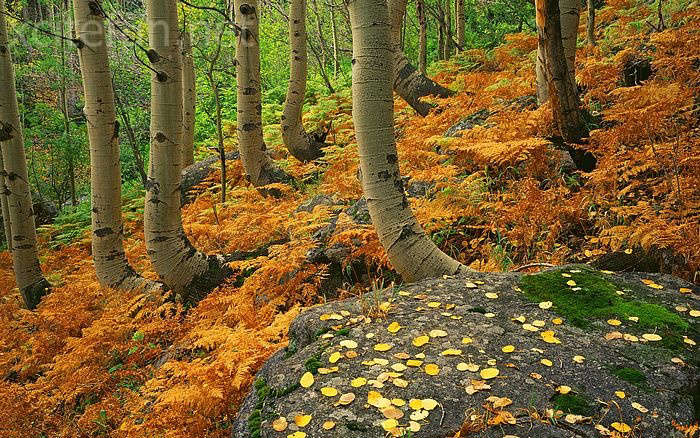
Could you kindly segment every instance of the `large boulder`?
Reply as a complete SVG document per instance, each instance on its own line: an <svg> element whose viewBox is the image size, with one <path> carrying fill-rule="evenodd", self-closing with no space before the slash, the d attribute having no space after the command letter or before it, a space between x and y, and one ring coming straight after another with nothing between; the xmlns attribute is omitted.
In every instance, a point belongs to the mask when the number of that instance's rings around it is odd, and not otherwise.
<svg viewBox="0 0 700 438"><path fill-rule="evenodd" d="M614 274L581 266L568 266L533 275L474 273L468 278L447 277L370 293L360 298L330 303L303 311L289 329L290 346L274 355L257 375L255 385L243 403L231 434L236 438L277 437L364 437L401 436L442 438L451 437L461 430L461 437L579 438L604 436L670 438L684 436L672 423L688 424L698 418L698 307L698 288L672 277L656 274Z"/></svg>

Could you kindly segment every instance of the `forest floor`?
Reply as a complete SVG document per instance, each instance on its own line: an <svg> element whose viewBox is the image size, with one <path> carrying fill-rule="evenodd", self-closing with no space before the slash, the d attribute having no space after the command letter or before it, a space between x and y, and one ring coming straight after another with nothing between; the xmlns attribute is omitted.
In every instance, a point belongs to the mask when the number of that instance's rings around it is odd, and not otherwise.
<svg viewBox="0 0 700 438"><path fill-rule="evenodd" d="M276 351L286 346L288 326L303 308L332 299L363 294L396 280L371 225L348 210L363 194L356 175L358 159L352 126L350 89L332 95L308 99L305 121L309 130L333 121L325 158L306 165L287 158L279 137L279 125L266 125L266 141L278 163L297 179L296 187L277 185L282 197L265 197L244 183L239 162L229 162L228 201L221 206L219 173L200 185L196 199L182 210L185 229L196 247L213 254L252 250L273 242L268 255L231 264L238 273L191 310L172 303L160 303L138 294L100 289L91 264L89 231L58 245L74 224L55 225L41 230L41 265L55 288L35 312L24 311L14 284L10 254L0 253L0 433L4 436L227 437L232 421L260 366ZM546 140L553 134L550 108L534 106L534 35L510 35L505 45L492 51L471 50L432 67L435 79L458 92L454 97L434 100L437 109L422 119L397 99L396 122L400 163L417 217L442 250L480 271L506 271L531 262L589 262L609 253L648 254L678 276L692 281L700 266L700 108L700 10L669 11L664 32L651 32L656 17L649 6L628 0L610 0L598 15L598 46L578 48L577 75L592 134L584 147L598 158L597 168L589 173L575 172L565 154ZM155 279L143 242L142 197L125 201L126 251L135 269ZM307 261L307 254L315 247L314 234L332 222L336 223L327 244L343 248L342 272L330 271L332 265ZM445 137L447 130L467 118L473 126L458 137ZM227 147L235 149L235 125L227 125ZM330 291L328 281L341 278L343 283ZM268 121L279 120L279 113L267 113ZM307 209L310 199L321 205Z"/></svg>

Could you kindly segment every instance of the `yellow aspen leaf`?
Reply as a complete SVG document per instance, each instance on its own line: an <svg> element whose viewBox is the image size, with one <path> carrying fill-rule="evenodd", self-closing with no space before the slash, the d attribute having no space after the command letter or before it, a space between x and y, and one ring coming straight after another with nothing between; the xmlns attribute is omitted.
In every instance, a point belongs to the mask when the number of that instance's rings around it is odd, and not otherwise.
<svg viewBox="0 0 700 438"><path fill-rule="evenodd" d="M462 344L469 344L473 342L473 339L469 337L463 337L462 340Z"/></svg>
<svg viewBox="0 0 700 438"><path fill-rule="evenodd" d="M402 328L398 322L392 322L387 328L387 330L391 333L396 333Z"/></svg>
<svg viewBox="0 0 700 438"><path fill-rule="evenodd" d="M332 364L336 363L342 356L340 352L333 352L329 357L329 362Z"/></svg>
<svg viewBox="0 0 700 438"><path fill-rule="evenodd" d="M375 344L374 349L375 351L384 352L385 352L393 348L393 346L385 343Z"/></svg>
<svg viewBox="0 0 700 438"><path fill-rule="evenodd" d="M287 435L287 438L306 438L307 436L307 434L305 432L301 431L297 431L295 432Z"/></svg>
<svg viewBox="0 0 700 438"><path fill-rule="evenodd" d="M410 367L420 367L423 363L423 361L422 360L410 359L412 360L407 360L406 365Z"/></svg>
<svg viewBox="0 0 700 438"><path fill-rule="evenodd" d="M683 287L682 286L679 290L680 293L684 294L688 294L692 292L692 289Z"/></svg>
<svg viewBox="0 0 700 438"><path fill-rule="evenodd" d="M698 344L692 339L687 337L688 336L683 336L684 343L688 344L689 345L694 346Z"/></svg>
<svg viewBox="0 0 700 438"><path fill-rule="evenodd" d="M406 405L406 401L402 399L396 398L392 398L391 401L392 405L399 407Z"/></svg>
<svg viewBox="0 0 700 438"><path fill-rule="evenodd" d="M512 345L507 345L501 348L502 352L507 353L511 353L515 351L515 347Z"/></svg>
<svg viewBox="0 0 700 438"><path fill-rule="evenodd" d="M445 337L447 336L447 332L443 330L438 329L434 329L429 332L429 336L433 338L441 337Z"/></svg>
<svg viewBox="0 0 700 438"><path fill-rule="evenodd" d="M609 319L608 318L607 323L612 326L617 326L621 325L621 321L620 321L616 319Z"/></svg>
<svg viewBox="0 0 700 438"><path fill-rule="evenodd" d="M546 310L552 307L553 303L550 301L539 302L539 308L545 310Z"/></svg>
<svg viewBox="0 0 700 438"><path fill-rule="evenodd" d="M611 427L619 432L623 433L627 433L631 431L632 430L630 426L625 423L621 422L612 422Z"/></svg>
<svg viewBox="0 0 700 438"><path fill-rule="evenodd" d="M410 399L409 402L409 407L413 410L419 410L423 409L423 401L420 399Z"/></svg>
<svg viewBox="0 0 700 438"><path fill-rule="evenodd" d="M585 361L585 357L580 355L577 355L573 357L573 361L580 364L584 362Z"/></svg>
<svg viewBox="0 0 700 438"><path fill-rule="evenodd" d="M354 393L345 393L340 396L340 397L337 403L335 404L342 405L347 405L351 403L355 400L356 397Z"/></svg>
<svg viewBox="0 0 700 438"><path fill-rule="evenodd" d="M353 340L351 340L347 339L340 342L340 346L344 347L348 349L354 349L358 347L358 343Z"/></svg>
<svg viewBox="0 0 700 438"><path fill-rule="evenodd" d="M426 305L430 308L436 308L440 307L441 303L439 302L430 302Z"/></svg>
<svg viewBox="0 0 700 438"><path fill-rule="evenodd" d="M398 421L392 418L384 420L381 424L383 429L388 432L392 432L398 425Z"/></svg>
<svg viewBox="0 0 700 438"><path fill-rule="evenodd" d="M577 284L574 280L570 280L565 283L569 286L573 286L572 287L577 285Z"/></svg>
<svg viewBox="0 0 700 438"><path fill-rule="evenodd" d="M407 368L407 366L402 363L394 363L396 364L392 364L391 367L394 371L401 372L405 371Z"/></svg>
<svg viewBox="0 0 700 438"><path fill-rule="evenodd" d="M561 385L556 388L556 391L563 395L565 395L571 392L571 387L565 385Z"/></svg>
<svg viewBox="0 0 700 438"><path fill-rule="evenodd" d="M322 387L321 390L321 392L324 396L329 397L333 397L337 395L338 393L337 389L332 387Z"/></svg>
<svg viewBox="0 0 700 438"><path fill-rule="evenodd" d="M299 427L304 427L309 424L310 420L311 421L312 417L311 415L307 415L301 414L303 415L299 415L295 416L295 424Z"/></svg>
<svg viewBox="0 0 700 438"><path fill-rule="evenodd" d="M428 336L424 335L420 336L413 339L412 344L417 347L420 347L424 345L429 342L430 338Z"/></svg>
<svg viewBox="0 0 700 438"><path fill-rule="evenodd" d="M523 324L522 328L527 331L535 332L540 330L539 329L531 324L527 323L525 324Z"/></svg>
<svg viewBox="0 0 700 438"><path fill-rule="evenodd" d="M618 398L623 399L627 396L626 395L624 391L615 391L615 394Z"/></svg>
<svg viewBox="0 0 700 438"><path fill-rule="evenodd" d="M487 293L485 293L486 298L493 299L497 299L499 297L497 293L489 292Z"/></svg>
<svg viewBox="0 0 700 438"><path fill-rule="evenodd" d="M637 402L632 402L631 405L632 407L642 413L648 413L649 411L648 409L639 403Z"/></svg>
<svg viewBox="0 0 700 438"><path fill-rule="evenodd" d="M331 430L335 428L336 424L334 421L333 421L327 420L329 421L325 421L322 425L322 428L325 430Z"/></svg>
<svg viewBox="0 0 700 438"><path fill-rule="evenodd" d="M272 426L275 431L280 432L281 432L287 429L288 425L288 423L285 417L279 417L272 422Z"/></svg>
<svg viewBox="0 0 700 438"><path fill-rule="evenodd" d="M437 401L433 399L428 398L422 400L422 408L428 411L430 411L434 409L438 406L438 402Z"/></svg>
<svg viewBox="0 0 700 438"><path fill-rule="evenodd" d="M425 373L432 376L438 375L440 370L437 364L426 364L424 368Z"/></svg>
<svg viewBox="0 0 700 438"><path fill-rule="evenodd" d="M700 317L700 310L690 310L689 315L692 317Z"/></svg>
<svg viewBox="0 0 700 438"><path fill-rule="evenodd" d="M392 381L393 385L400 388L404 388L408 387L408 383L406 380L399 378L394 378Z"/></svg>
<svg viewBox="0 0 700 438"><path fill-rule="evenodd" d="M540 362L541 364L546 366L549 367L553 366L553 362L551 360L547 359L542 359Z"/></svg>
<svg viewBox="0 0 700 438"><path fill-rule="evenodd" d="M662 340L662 337L656 334L643 334L642 337L645 340L653 342Z"/></svg>
<svg viewBox="0 0 700 438"><path fill-rule="evenodd" d="M500 371L496 368L485 368L480 371L480 375L482 379L487 380L492 379L496 377L500 374Z"/></svg>
<svg viewBox="0 0 700 438"><path fill-rule="evenodd" d="M554 318L553 320L552 318L552 323L556 325L559 325L563 324L563 320L560 318Z"/></svg>
<svg viewBox="0 0 700 438"><path fill-rule="evenodd" d="M359 377L354 379L351 381L351 386L357 388L364 386L367 382L367 379L363 377Z"/></svg>
<svg viewBox="0 0 700 438"><path fill-rule="evenodd" d="M314 382L314 378L312 374L309 372L305 372L302 376L300 380L300 385L304 388L308 388L312 386Z"/></svg>
<svg viewBox="0 0 700 438"><path fill-rule="evenodd" d="M462 350L456 349L447 349L440 353L441 356L457 356L462 354Z"/></svg>

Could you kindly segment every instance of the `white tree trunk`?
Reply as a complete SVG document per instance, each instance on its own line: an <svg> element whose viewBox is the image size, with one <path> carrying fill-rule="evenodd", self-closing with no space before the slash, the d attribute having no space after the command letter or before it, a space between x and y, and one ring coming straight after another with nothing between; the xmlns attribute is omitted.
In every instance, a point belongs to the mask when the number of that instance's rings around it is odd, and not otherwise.
<svg viewBox="0 0 700 438"><path fill-rule="evenodd" d="M17 285L28 309L34 309L51 287L43 276L38 259L35 224L32 199L28 179L23 135L16 96L15 77L10 50L5 15L5 0L0 0L0 85L0 138L7 189L7 196L11 233L8 245L11 249L13 258L13 266Z"/></svg>
<svg viewBox="0 0 700 438"><path fill-rule="evenodd" d="M151 139L149 171L144 216L144 228L147 251L156 271L166 285L187 302L194 303L229 274L230 270L220 257L208 256L196 250L185 235L182 225L180 201L182 124L182 66L178 36L177 5L175 0L148 0L147 5L147 18L149 30L150 60L154 71L151 75L151 122L150 133Z"/></svg>
<svg viewBox="0 0 700 438"><path fill-rule="evenodd" d="M147 280L135 273L126 258L123 246L123 226L121 212L121 169L119 159L119 140L114 97L105 36L104 17L100 14L94 12L90 4L97 0L73 0L76 25L76 37L80 40L79 49L79 58L83 82L85 106L84 111L86 117L90 148L92 239L92 250L95 269L99 282L104 286L117 289L131 290L135 289L150 290L160 287L155 283Z"/></svg>
<svg viewBox="0 0 700 438"><path fill-rule="evenodd" d="M386 3L373 0L354 0L348 4L353 35L353 82L352 86L353 116L359 152L362 185L373 224L393 266L406 281L415 281L424 278L464 272L467 268L445 254L428 238L414 217L405 193L399 169L394 133L392 84L393 58L393 45L390 36L390 21Z"/></svg>

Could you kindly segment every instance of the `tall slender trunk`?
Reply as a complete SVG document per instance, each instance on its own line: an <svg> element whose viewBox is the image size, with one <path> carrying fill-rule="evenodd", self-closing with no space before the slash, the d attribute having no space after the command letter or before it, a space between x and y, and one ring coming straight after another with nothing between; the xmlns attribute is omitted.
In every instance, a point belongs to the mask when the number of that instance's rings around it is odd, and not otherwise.
<svg viewBox="0 0 700 438"><path fill-rule="evenodd" d="M596 46L595 35L595 19L596 15L595 10L594 0L587 0L587 10L588 14L587 25L587 42L589 46Z"/></svg>
<svg viewBox="0 0 700 438"><path fill-rule="evenodd" d="M73 206L78 205L76 190L75 159L73 149L74 145L72 140L69 115L68 110L67 85L66 71L65 34L65 22L67 21L69 29L72 27L72 16L68 10L68 19L64 21L64 15L63 4L59 5L60 15L60 22L58 25L60 28L60 43L61 73L61 81L60 104L64 125L64 131L66 138L68 149L67 153L68 173L71 202Z"/></svg>
<svg viewBox="0 0 700 438"><path fill-rule="evenodd" d="M183 63L182 75L183 95L183 132L182 155L183 168L188 166L194 163L194 136L195 122L196 100L196 85L194 64L191 41L191 37L188 31L181 32L182 59Z"/></svg>
<svg viewBox="0 0 700 438"><path fill-rule="evenodd" d="M401 275L405 281L414 281L424 278L464 272L466 267L444 254L427 236L414 217L405 193L399 169L394 131L392 87L393 55L396 42L391 40L390 23L386 3L374 0L353 0L348 3L350 13L353 41L353 117L358 144L362 184L373 224L393 266Z"/></svg>
<svg viewBox="0 0 700 438"><path fill-rule="evenodd" d="M442 60L446 59L446 51L445 30L445 26L444 13L441 2L443 0L437 0L436 4L437 8L438 34L438 45L437 49L438 53L438 60Z"/></svg>
<svg viewBox="0 0 700 438"><path fill-rule="evenodd" d="M3 85L0 89L0 137L7 188L7 196L11 233L8 245L11 249L16 282L27 308L34 309L39 303L42 297L50 291L50 285L43 276L38 259L35 224L32 199L28 179L23 135L16 95L15 77L10 50L5 15L5 0L0 0L0 81Z"/></svg>
<svg viewBox="0 0 700 438"><path fill-rule="evenodd" d="M339 49L338 33L336 20L335 13L335 6L330 8L331 19L331 23L333 50L333 55L334 63L333 61L334 69L334 78L337 79L340 70Z"/></svg>
<svg viewBox="0 0 700 438"><path fill-rule="evenodd" d="M115 90L114 83L112 80L112 87L117 108L126 131L130 147L131 147L136 169L140 176L144 188L147 187L148 179L145 170L144 161L133 129L131 125L129 116L120 99L119 95Z"/></svg>
<svg viewBox="0 0 700 438"><path fill-rule="evenodd" d="M466 21L464 6L464 0L456 0L455 11L456 30L457 36L458 50L463 50L465 46L465 41Z"/></svg>
<svg viewBox="0 0 700 438"><path fill-rule="evenodd" d="M427 20L424 0L417 0L417 9L419 24L419 52L418 56L419 72L423 75L427 75Z"/></svg>
<svg viewBox="0 0 700 438"><path fill-rule="evenodd" d="M446 37L446 50L445 59L449 59L452 55L454 51L453 29L452 24L452 0L445 0L445 9Z"/></svg>
<svg viewBox="0 0 700 438"><path fill-rule="evenodd" d="M317 4L317 0L312 0L312 7L314 12L317 35L319 42L321 63L322 67L321 68L325 70L327 63L327 48L324 37L320 13Z"/></svg>
<svg viewBox="0 0 700 438"><path fill-rule="evenodd" d="M104 16L95 12L92 6L96 0L73 0L77 35L79 41L79 57L83 82L86 118L90 147L92 238L92 250L95 269L99 282L104 286L116 289L131 290L135 289L148 290L156 287L156 283L146 280L137 274L128 263L123 246L123 226L121 214L121 170L119 160L119 142L118 135L119 127L116 117L115 105L105 35Z"/></svg>
<svg viewBox="0 0 700 438"><path fill-rule="evenodd" d="M2 156L2 152L0 149L0 205L3 221L3 228L5 240L8 250L12 251L10 243L12 234L11 231L11 223L9 210L8 193L8 189L6 185L5 176L6 173Z"/></svg>
<svg viewBox="0 0 700 438"><path fill-rule="evenodd" d="M575 74L575 67L576 47L580 14L579 9L578 0L559 0L558 5L560 12L561 37L567 66L568 74L576 87ZM549 80L545 66L545 60L544 47L540 44L538 46L536 68L537 94L539 103L543 105L549 98ZM541 27L538 24L538 33Z"/></svg>
<svg viewBox="0 0 700 438"><path fill-rule="evenodd" d="M260 67L258 0L235 0L235 21L240 28L238 38L236 57L238 107L237 112L239 150L247 179L255 186L262 186L273 182L272 166L263 140L261 110Z"/></svg>
<svg viewBox="0 0 700 438"><path fill-rule="evenodd" d="M284 108L281 121L281 134L285 146L294 157L303 162L311 161L323 155L321 149L324 145L322 136L315 134L310 134L305 131L302 122L302 113L306 90L307 72L306 30L305 26L306 14L306 0L291 0L289 14L290 62L290 75Z"/></svg>
<svg viewBox="0 0 700 438"><path fill-rule="evenodd" d="M391 43L394 49L394 65L393 76L394 80L393 87L399 96L403 99L422 116L426 116L433 106L421 100L424 96L433 95L441 97L448 97L454 95L452 91L441 86L422 74L413 66L399 47L401 26L405 13L407 0L389 0L389 8L391 24L390 33Z"/></svg>
<svg viewBox="0 0 700 438"><path fill-rule="evenodd" d="M221 257L205 255L194 248L183 231L180 207L182 120L182 65L178 41L177 9L176 0L150 0L146 2L149 39L149 58L154 71L151 75L151 140L149 174L144 215L144 229L147 252L156 271L164 282L187 303L194 303L232 272Z"/></svg>
<svg viewBox="0 0 700 438"><path fill-rule="evenodd" d="M548 81L549 98L552 106L555 124L565 142L576 142L587 134L587 129L581 115L580 108L580 102L567 64L566 55L561 36L561 17L558 0L536 0L539 44L544 48L545 68Z"/></svg>

